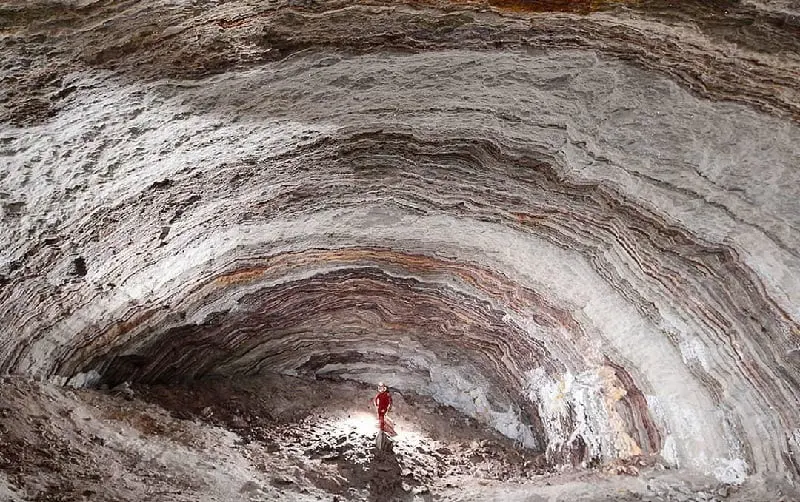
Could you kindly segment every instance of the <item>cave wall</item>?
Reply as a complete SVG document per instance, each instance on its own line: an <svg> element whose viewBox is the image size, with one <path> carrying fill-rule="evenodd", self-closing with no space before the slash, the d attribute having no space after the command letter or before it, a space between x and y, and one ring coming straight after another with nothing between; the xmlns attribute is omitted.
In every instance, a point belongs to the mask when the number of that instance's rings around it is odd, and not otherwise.
<svg viewBox="0 0 800 502"><path fill-rule="evenodd" d="M591 463L640 455L660 455L667 464L737 482L749 475L797 477L800 460L800 232L798 92L798 21L790 3L765 3L554 2L551 9L528 9L528 3L486 5L323 2L161 2L158 6L90 1L3 6L3 71L0 296L0 370L77 385L123 381L160 382L274 371L307 376L390 382L395 389L424 392L543 452L554 463Z"/></svg>

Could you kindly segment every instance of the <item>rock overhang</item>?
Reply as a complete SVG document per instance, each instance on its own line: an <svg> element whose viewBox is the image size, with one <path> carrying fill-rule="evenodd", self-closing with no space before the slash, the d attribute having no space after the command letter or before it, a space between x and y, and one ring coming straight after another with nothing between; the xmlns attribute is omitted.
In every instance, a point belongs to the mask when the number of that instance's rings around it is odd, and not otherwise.
<svg viewBox="0 0 800 502"><path fill-rule="evenodd" d="M668 78L621 62L596 47L540 49L540 54L505 47L456 49L443 45L428 51L345 53L298 43L285 58L200 79L136 80L128 74L83 69L68 75L73 90L56 118L31 128L4 128L4 145L14 151L14 169L4 180L13 200L6 206L4 320L17 332L3 340L2 369L67 380L92 371L108 379L180 379L214 373L245 374L266 368L367 379L390 368L403 380L548 452L554 462L658 453L675 465L709 471L737 481L747 472L792 471L798 416L786 403L797 402L797 200L792 145L798 136L792 99L761 94L745 80L732 104L704 98L731 98L729 88L709 86L697 96ZM340 17L294 14L308 23L341 22Z"/></svg>

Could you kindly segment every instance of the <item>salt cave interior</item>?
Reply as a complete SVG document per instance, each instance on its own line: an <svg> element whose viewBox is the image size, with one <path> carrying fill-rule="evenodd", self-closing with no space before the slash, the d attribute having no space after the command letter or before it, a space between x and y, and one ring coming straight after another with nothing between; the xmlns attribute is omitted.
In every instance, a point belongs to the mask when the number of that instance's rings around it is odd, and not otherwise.
<svg viewBox="0 0 800 502"><path fill-rule="evenodd" d="M800 462L800 4L795 0L475 0L3 0L0 11L0 501L38 501L799 501ZM374 387L381 380L392 389L397 436L390 451L375 450Z"/></svg>

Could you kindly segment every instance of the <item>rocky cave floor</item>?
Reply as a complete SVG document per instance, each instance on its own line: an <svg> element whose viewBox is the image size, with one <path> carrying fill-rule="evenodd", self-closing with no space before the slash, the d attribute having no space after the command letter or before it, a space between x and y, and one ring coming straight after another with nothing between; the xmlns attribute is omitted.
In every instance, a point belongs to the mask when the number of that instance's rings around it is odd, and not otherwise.
<svg viewBox="0 0 800 502"><path fill-rule="evenodd" d="M398 432L392 453L374 451L375 422L368 408L372 390L356 383L307 380L275 375L242 379L211 379L178 386L120 386L111 390L74 390L15 377L4 377L0 390L0 500L68 501L83 500L192 501L202 500L327 501L366 500L382 501L479 500L561 501L572 500L650 500L654 501L777 500L758 493L760 488L723 486L666 469L655 459L636 458L629 462L604 465L591 469L549 469L543 455L525 449L473 420L424 396L395 394L395 420Z"/></svg>

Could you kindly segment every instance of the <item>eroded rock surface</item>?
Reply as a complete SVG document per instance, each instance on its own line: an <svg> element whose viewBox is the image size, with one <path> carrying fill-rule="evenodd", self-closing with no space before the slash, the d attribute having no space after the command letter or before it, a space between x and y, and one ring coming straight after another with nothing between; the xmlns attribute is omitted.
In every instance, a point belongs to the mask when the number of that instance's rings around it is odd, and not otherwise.
<svg viewBox="0 0 800 502"><path fill-rule="evenodd" d="M213 376L243 378L271 371L325 382L386 380L398 391L422 394L514 440L548 467L595 470L641 460L712 485L795 488L800 474L800 24L796 2L8 1L0 5L0 370L70 386L177 384Z"/></svg>

